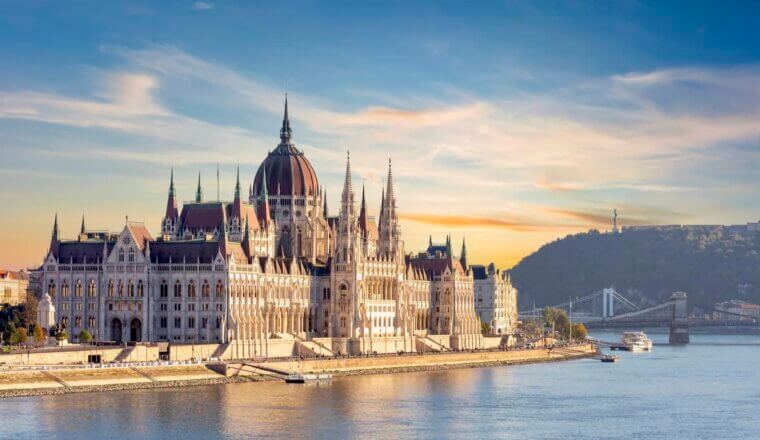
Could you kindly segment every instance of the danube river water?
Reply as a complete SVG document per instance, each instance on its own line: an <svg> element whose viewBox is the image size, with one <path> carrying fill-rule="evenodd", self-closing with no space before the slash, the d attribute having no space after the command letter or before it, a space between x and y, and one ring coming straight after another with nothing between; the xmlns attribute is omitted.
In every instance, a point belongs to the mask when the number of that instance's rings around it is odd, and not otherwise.
<svg viewBox="0 0 760 440"><path fill-rule="evenodd" d="M747 439L760 437L760 336L692 334L692 343L686 346L667 346L667 334L649 333L657 345L652 353L622 353L619 364L607 364L591 359L557 363L431 372L337 378L327 385L288 385L281 383L250 383L157 390L146 390L5 399L0 400L0 438L27 439L126 439L147 438L166 439L341 438L497 438L540 439L658 438L679 439ZM595 334L603 340L618 340L619 334Z"/></svg>

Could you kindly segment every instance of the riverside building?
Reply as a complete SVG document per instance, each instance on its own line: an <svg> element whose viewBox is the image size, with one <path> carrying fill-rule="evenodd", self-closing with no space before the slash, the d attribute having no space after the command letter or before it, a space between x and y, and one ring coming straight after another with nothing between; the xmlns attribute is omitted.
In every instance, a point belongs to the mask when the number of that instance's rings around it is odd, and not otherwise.
<svg viewBox="0 0 760 440"><path fill-rule="evenodd" d="M179 207L172 174L160 234L154 237L143 224L128 221L119 233L89 230L83 221L77 239L63 240L56 217L48 254L41 269L43 297L49 295L57 324L64 326L72 337L87 328L98 340L222 344L238 358L269 355L272 340L293 339L308 344L315 352L349 354L420 351L438 345L460 350L484 347L480 321L475 311L473 271L467 267L465 255L455 259L450 245L415 255L407 254L402 241L390 160L377 222L368 213L363 187L358 208L351 176L350 155L347 159L339 213L331 217L315 171L302 152L293 143L286 99L279 145L266 156L244 194L239 171L232 202L204 200L200 176L194 200ZM499 321L502 334L512 333L514 321Z"/></svg>

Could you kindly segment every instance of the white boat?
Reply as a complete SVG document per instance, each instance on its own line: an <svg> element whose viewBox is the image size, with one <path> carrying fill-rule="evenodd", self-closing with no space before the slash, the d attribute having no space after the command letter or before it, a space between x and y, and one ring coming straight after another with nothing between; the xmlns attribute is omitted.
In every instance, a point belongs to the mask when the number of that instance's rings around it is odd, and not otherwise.
<svg viewBox="0 0 760 440"><path fill-rule="evenodd" d="M324 373L322 374L308 374L294 373L290 373L285 379L285 383L304 383L314 381L321 381L330 380L333 375Z"/></svg>
<svg viewBox="0 0 760 440"><path fill-rule="evenodd" d="M647 336L644 332L624 332L621 338L622 344L626 346L628 350L633 352L648 351L652 351L652 342Z"/></svg>

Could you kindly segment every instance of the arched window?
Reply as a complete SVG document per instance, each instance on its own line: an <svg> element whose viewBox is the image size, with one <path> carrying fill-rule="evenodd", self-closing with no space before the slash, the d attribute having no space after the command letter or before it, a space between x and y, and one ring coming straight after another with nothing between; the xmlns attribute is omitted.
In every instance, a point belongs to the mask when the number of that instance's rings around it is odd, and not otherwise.
<svg viewBox="0 0 760 440"><path fill-rule="evenodd" d="M91 297L91 298L96 296L96 285L94 280L90 280L88 287L88 296Z"/></svg>
<svg viewBox="0 0 760 440"><path fill-rule="evenodd" d="M109 280L108 286L107 289L107 293L109 297L113 297L114 295L114 284L112 280Z"/></svg>
<svg viewBox="0 0 760 440"><path fill-rule="evenodd" d="M124 294L124 285L123 281L120 280L118 283L118 296L123 296Z"/></svg>
<svg viewBox="0 0 760 440"><path fill-rule="evenodd" d="M140 280L138 281L137 292L137 296L139 297L143 297L144 293L144 286L142 280Z"/></svg>
<svg viewBox="0 0 760 440"><path fill-rule="evenodd" d="M95 318L93 317L89 317L88 320L88 327L92 329L93 328L95 327Z"/></svg>
<svg viewBox="0 0 760 440"><path fill-rule="evenodd" d="M174 288L174 297L177 298L181 297L182 295L182 288L179 280L178 279L175 283Z"/></svg>
<svg viewBox="0 0 760 440"><path fill-rule="evenodd" d="M62 297L68 297L69 291L69 287L67 281L64 281L62 287L61 291Z"/></svg>
<svg viewBox="0 0 760 440"><path fill-rule="evenodd" d="M82 318L78 316L76 317L75 318L75 327L81 327L82 323Z"/></svg>
<svg viewBox="0 0 760 440"><path fill-rule="evenodd" d="M205 298L209 298L210 296L210 286L207 280L204 280L202 286L202 297Z"/></svg>
<svg viewBox="0 0 760 440"><path fill-rule="evenodd" d="M217 282L216 289L216 297L218 298L222 298L224 293L224 287L222 282L221 280Z"/></svg>
<svg viewBox="0 0 760 440"><path fill-rule="evenodd" d="M191 298L195 298L196 294L196 287L194 281L191 280L188 285L188 297Z"/></svg>
<svg viewBox="0 0 760 440"><path fill-rule="evenodd" d="M128 261L130 262L134 262L135 260L135 253L134 248L130 248L129 251Z"/></svg>
<svg viewBox="0 0 760 440"><path fill-rule="evenodd" d="M347 287L345 284L341 284L339 288L340 294L340 299L342 300L346 300L347 298Z"/></svg>
<svg viewBox="0 0 760 440"><path fill-rule="evenodd" d="M127 289L129 298L130 297L134 297L135 296L134 285L132 280L129 280L128 283L128 289Z"/></svg>
<svg viewBox="0 0 760 440"><path fill-rule="evenodd" d="M160 297L164 298L168 297L168 285L166 282L166 280L162 280L162 282L160 286Z"/></svg>
<svg viewBox="0 0 760 440"><path fill-rule="evenodd" d="M124 262L124 255L125 257L124 250L122 249L120 249L118 255L118 261L120 262Z"/></svg>
<svg viewBox="0 0 760 440"><path fill-rule="evenodd" d="M76 283L75 288L75 296L81 299L83 291L82 293L83 287L81 281L78 280Z"/></svg>
<svg viewBox="0 0 760 440"><path fill-rule="evenodd" d="M61 326L65 328L69 327L68 326L68 317L65 316L61 318Z"/></svg>
<svg viewBox="0 0 760 440"><path fill-rule="evenodd" d="M56 289L55 282L51 280L49 283L48 288L48 293L51 297L55 297L56 293Z"/></svg>

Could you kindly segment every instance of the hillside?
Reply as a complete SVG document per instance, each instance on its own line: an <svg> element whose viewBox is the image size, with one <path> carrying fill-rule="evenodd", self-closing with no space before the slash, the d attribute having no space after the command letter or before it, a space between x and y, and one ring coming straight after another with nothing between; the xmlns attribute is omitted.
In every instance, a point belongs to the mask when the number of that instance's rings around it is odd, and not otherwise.
<svg viewBox="0 0 760 440"><path fill-rule="evenodd" d="M511 270L512 281L519 290L521 307L559 303L611 286L628 298L643 304L654 304L660 302L677 290L688 292L690 306L711 306L718 301L736 298L760 304L760 232L744 226L673 226L641 229L627 229L618 234L600 233L596 231L571 235L543 246L536 252L526 257Z"/></svg>

